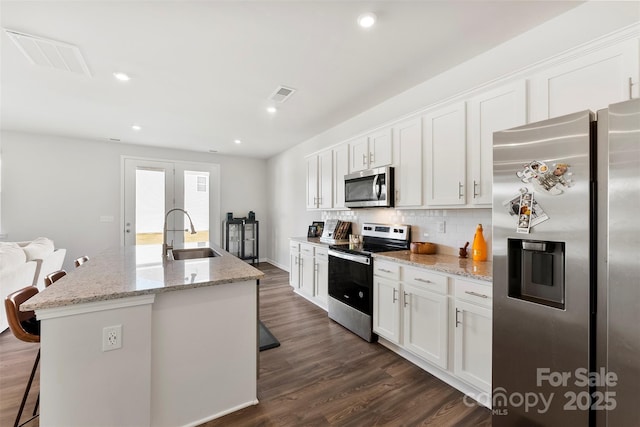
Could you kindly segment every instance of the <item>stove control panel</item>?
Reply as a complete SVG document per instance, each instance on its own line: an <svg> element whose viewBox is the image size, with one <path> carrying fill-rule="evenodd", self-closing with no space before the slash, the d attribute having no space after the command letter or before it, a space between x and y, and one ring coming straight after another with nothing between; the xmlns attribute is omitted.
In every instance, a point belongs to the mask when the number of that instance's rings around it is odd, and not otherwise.
<svg viewBox="0 0 640 427"><path fill-rule="evenodd" d="M364 223L362 229L362 235L365 236L408 241L410 237L410 225L393 225L369 223Z"/></svg>

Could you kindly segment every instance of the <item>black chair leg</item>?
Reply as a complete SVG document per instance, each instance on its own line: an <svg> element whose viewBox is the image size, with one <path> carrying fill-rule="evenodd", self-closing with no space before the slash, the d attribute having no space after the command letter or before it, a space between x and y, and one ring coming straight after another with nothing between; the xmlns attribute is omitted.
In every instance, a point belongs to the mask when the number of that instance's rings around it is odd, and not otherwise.
<svg viewBox="0 0 640 427"><path fill-rule="evenodd" d="M39 392L38 394L35 406L33 411L32 416L35 416L37 412L39 405Z"/></svg>
<svg viewBox="0 0 640 427"><path fill-rule="evenodd" d="M18 427L21 416L31 387L40 358L40 348L39 350L34 363L28 383L25 390L18 414L17 415L14 425L14 427Z"/></svg>

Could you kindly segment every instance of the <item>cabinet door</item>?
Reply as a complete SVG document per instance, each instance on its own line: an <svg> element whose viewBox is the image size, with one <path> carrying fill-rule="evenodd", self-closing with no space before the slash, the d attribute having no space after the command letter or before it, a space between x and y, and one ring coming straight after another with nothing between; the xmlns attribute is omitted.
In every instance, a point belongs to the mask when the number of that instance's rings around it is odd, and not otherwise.
<svg viewBox="0 0 640 427"><path fill-rule="evenodd" d="M394 135L393 140L395 164L395 206L399 207L416 206L422 206L422 132L420 119L412 119L394 126Z"/></svg>
<svg viewBox="0 0 640 427"><path fill-rule="evenodd" d="M368 139L369 157L369 168L375 168L392 164L392 128L388 128L371 134Z"/></svg>
<svg viewBox="0 0 640 427"><path fill-rule="evenodd" d="M290 284L294 289L298 289L299 285L299 250L297 244L292 244L290 247L290 267L289 276Z"/></svg>
<svg viewBox="0 0 640 427"><path fill-rule="evenodd" d="M425 180L427 200L427 205L460 205L465 204L466 136L466 107L464 102L447 107L424 116L426 160L426 173Z"/></svg>
<svg viewBox="0 0 640 427"><path fill-rule="evenodd" d="M587 109L594 111L606 107L610 104L630 99L632 95L638 96L637 89L632 88L631 83L638 87L639 71L638 39L632 39L608 48L602 49L548 69L533 77L531 82L532 106L531 120L536 121L559 116Z"/></svg>
<svg viewBox="0 0 640 427"><path fill-rule="evenodd" d="M374 276L374 297L373 320L373 330L379 335L397 344L400 344L400 305L399 284L393 281Z"/></svg>
<svg viewBox="0 0 640 427"><path fill-rule="evenodd" d="M447 369L448 361L448 297L430 292L412 285L403 284L403 304L404 308L403 331L403 341L405 348L418 356L430 361L443 369Z"/></svg>
<svg viewBox="0 0 640 427"><path fill-rule="evenodd" d="M300 272L300 276L299 291L310 297L314 297L315 283L314 284L315 277L315 268L314 257L301 253L299 258Z"/></svg>
<svg viewBox="0 0 640 427"><path fill-rule="evenodd" d="M328 209L332 208L333 194L333 187L332 183L333 179L333 153L331 149L318 154L318 195L317 206L322 209Z"/></svg>
<svg viewBox="0 0 640 427"><path fill-rule="evenodd" d="M469 104L469 124L468 147L471 177L468 187L468 202L475 205L490 205L492 201L493 141L493 133L499 131L526 124L527 116L526 81L519 82L499 88L472 98Z"/></svg>
<svg viewBox="0 0 640 427"><path fill-rule="evenodd" d="M347 143L333 149L333 169L334 173L333 178L333 184L334 188L333 195L333 208L345 208L345 197L344 176L349 173L349 147Z"/></svg>
<svg viewBox="0 0 640 427"><path fill-rule="evenodd" d="M306 158L306 205L307 209L316 209L318 206L318 162L319 164L318 156L314 155Z"/></svg>
<svg viewBox="0 0 640 427"><path fill-rule="evenodd" d="M492 310L461 301L456 300L456 311L454 372L457 376L482 390L486 392L491 392L492 346Z"/></svg>
<svg viewBox="0 0 640 427"><path fill-rule="evenodd" d="M353 140L349 142L350 152L350 173L356 172L367 169L369 166L369 156L368 141L367 137L362 137Z"/></svg>
<svg viewBox="0 0 640 427"><path fill-rule="evenodd" d="M315 260L316 264L315 291L315 298L321 306L326 307L328 302L328 255L326 250L321 251L316 248L316 255Z"/></svg>

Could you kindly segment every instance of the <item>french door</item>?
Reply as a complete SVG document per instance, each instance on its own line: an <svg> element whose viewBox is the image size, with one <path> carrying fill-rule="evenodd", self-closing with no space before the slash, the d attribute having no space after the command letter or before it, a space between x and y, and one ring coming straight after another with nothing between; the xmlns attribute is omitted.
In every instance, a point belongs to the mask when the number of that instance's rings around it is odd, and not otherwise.
<svg viewBox="0 0 640 427"><path fill-rule="evenodd" d="M167 222L167 242L181 245L186 242L220 242L219 229L220 218L219 205L219 165L199 163L172 162L123 157L123 205L122 244L127 245L162 245L165 217ZM179 208L187 211L193 222L196 233L191 235L188 217L183 212L175 211L167 215L172 208Z"/></svg>

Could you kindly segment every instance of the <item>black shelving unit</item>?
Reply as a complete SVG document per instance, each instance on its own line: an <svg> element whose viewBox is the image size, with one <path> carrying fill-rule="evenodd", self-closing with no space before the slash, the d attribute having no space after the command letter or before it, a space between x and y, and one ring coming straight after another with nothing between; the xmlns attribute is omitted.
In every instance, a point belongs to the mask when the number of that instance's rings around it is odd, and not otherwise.
<svg viewBox="0 0 640 427"><path fill-rule="evenodd" d="M233 218L235 219L225 221L225 250L235 256L243 260L249 261L253 264L259 262L259 221L240 218Z"/></svg>

